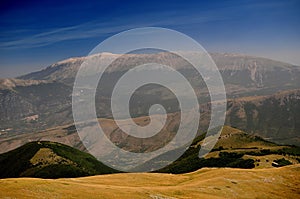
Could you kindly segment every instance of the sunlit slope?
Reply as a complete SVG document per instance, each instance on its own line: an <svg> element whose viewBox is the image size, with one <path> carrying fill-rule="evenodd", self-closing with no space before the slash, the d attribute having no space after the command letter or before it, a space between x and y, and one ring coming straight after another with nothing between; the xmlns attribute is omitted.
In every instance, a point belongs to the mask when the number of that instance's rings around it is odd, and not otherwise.
<svg viewBox="0 0 300 199"><path fill-rule="evenodd" d="M300 151L300 147L279 145L266 141L259 137L245 133L245 132L238 129L227 126L224 126L221 134L215 146L210 153L203 158L198 158L199 151L203 142L204 135L197 137L183 155L178 159L167 166L159 170L158 172L169 173L185 173L194 171L204 167L221 167L244 168L272 168L272 162L283 158L291 162L288 164L295 164L299 163ZM173 153L167 152L135 168L134 171L154 170L151 168L155 168L155 165L161 165L172 156Z"/></svg>
<svg viewBox="0 0 300 199"><path fill-rule="evenodd" d="M204 167L220 167L243 168L273 168L273 161L277 161L281 159L286 162L280 166L300 163L300 147L277 145L273 143L266 141L259 137L248 134L238 129L227 126L224 126L220 137L214 149L204 158L199 158L198 154L204 138L204 134L196 138L191 145L181 157L168 166L164 163L169 160L169 152L156 157L148 161L141 165L137 165L132 171L152 171L161 165L166 167L154 172L173 173L185 173L195 171ZM77 149L58 143L46 141L37 141L28 143L14 150L0 155L0 178L25 177L55 178L64 177L78 177L112 173L117 172L100 162L90 154L80 151ZM140 150L139 146L139 142L132 142L133 146L127 149L136 150ZM147 143L150 147L152 142L144 142L144 146ZM153 143L156 147L160 143ZM98 151L106 149L102 147ZM141 122L146 120L135 120ZM132 140L126 139L123 142Z"/></svg>
<svg viewBox="0 0 300 199"><path fill-rule="evenodd" d="M31 142L24 145L23 146L11 151L0 155L0 178L25 177L53 178L70 177L91 176L91 175L115 173L117 171L110 168L100 162L90 154L80 151L77 149L58 143L44 141L40 142Z"/></svg>
<svg viewBox="0 0 300 199"><path fill-rule="evenodd" d="M143 173L116 174L79 178L50 180L26 178L12 179L4 179L0 180L0 197L23 198L121 198L274 198L300 198L300 164L296 165L279 168L250 170L246 169L232 169L228 168L214 169L205 168L192 173L175 175L171 174Z"/></svg>

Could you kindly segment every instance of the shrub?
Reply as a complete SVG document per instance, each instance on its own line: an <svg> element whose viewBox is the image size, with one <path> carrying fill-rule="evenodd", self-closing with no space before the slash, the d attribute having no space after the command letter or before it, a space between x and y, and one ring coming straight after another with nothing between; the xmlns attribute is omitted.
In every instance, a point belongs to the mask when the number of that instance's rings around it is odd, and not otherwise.
<svg viewBox="0 0 300 199"><path fill-rule="evenodd" d="M277 163L279 167L284 166L291 165L292 163L290 161L283 158L279 159L273 161Z"/></svg>

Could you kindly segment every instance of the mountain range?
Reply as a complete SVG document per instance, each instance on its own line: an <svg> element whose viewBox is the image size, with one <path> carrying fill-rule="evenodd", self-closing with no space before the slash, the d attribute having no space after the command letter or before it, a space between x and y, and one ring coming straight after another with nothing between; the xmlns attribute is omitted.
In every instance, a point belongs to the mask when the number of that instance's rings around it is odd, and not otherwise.
<svg viewBox="0 0 300 199"><path fill-rule="evenodd" d="M246 131L250 133L281 144L291 144L300 145L299 105L300 95L300 67L285 63L264 58L228 53L211 53L212 58L218 67L223 78L228 98L226 124ZM0 139L2 143L6 140L17 139L21 136L35 132L46 132L53 128L60 128L60 126L72 126L73 121L72 112L72 89L75 76L81 64L88 58L87 57L72 58L58 62L40 71L35 72L12 79L0 79L0 121L1 131ZM103 76L108 82L103 86L98 88L102 94L96 94L97 116L104 119L111 119L110 100L110 93L115 83L127 70L150 60L169 65L183 74L191 83L194 87L200 103L200 110L202 114L199 130L204 131L208 124L210 108L209 94L203 80L186 61L173 54L163 52L155 54L128 54L120 56L108 69ZM140 118L148 115L149 107L155 103L163 104L172 118L177 118L178 104L173 95L163 88L153 85L147 88L151 93L141 90L136 92L132 102L135 105L131 113L133 117ZM115 54L103 53L95 56L101 56L108 60L114 58ZM71 146L78 146L78 143L72 143Z"/></svg>

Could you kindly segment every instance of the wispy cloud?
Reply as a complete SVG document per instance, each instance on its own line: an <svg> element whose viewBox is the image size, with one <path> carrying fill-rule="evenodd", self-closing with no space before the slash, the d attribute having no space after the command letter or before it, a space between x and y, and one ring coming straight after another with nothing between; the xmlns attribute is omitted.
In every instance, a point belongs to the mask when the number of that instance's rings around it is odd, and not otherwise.
<svg viewBox="0 0 300 199"><path fill-rule="evenodd" d="M124 26L110 27L103 23L86 23L78 25L60 28L55 29L48 31L16 39L9 41L4 41L0 43L0 49L27 48L32 48L50 45L58 42L77 39L82 39L100 36L104 34L107 34L119 31L128 27Z"/></svg>
<svg viewBox="0 0 300 199"><path fill-rule="evenodd" d="M125 22L122 18L110 20L113 21L122 21L119 23L105 22L101 22L95 21L72 26L58 28L39 33L33 34L29 34L29 36L20 37L12 39L10 37L6 37L11 40L6 40L2 38L0 41L0 49L10 49L33 48L51 45L55 43L70 40L86 39L90 38L99 37L119 32L125 30L137 27L154 26L160 26L185 25L198 23L202 23L219 20L224 20L224 17L216 15L198 15L194 16L186 15L178 15L178 13L167 12L165 13L160 13L160 17L159 21L155 16L149 14L143 15L143 22L138 22L137 19L141 16L132 16L132 18L128 17ZM34 30L15 29L17 30L12 30L16 33L26 32L33 32ZM2 34L6 34L3 31Z"/></svg>

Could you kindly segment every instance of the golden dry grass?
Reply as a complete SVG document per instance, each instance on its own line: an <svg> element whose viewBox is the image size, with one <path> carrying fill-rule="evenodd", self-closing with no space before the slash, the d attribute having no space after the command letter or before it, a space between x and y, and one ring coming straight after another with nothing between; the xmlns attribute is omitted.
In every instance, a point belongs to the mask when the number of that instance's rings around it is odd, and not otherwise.
<svg viewBox="0 0 300 199"><path fill-rule="evenodd" d="M219 169L211 168L205 168L192 173L178 175L168 174L144 173L114 174L79 178L50 180L29 178L9 179L4 179L0 180L0 198L161 198L256 198L300 198L300 164L279 168L250 170L246 169L237 169L223 168Z"/></svg>
<svg viewBox="0 0 300 199"><path fill-rule="evenodd" d="M52 149L48 148L42 148L30 159L30 163L33 165L41 164L44 165L56 164L60 162L65 162L71 164L73 163L69 160L55 154Z"/></svg>

